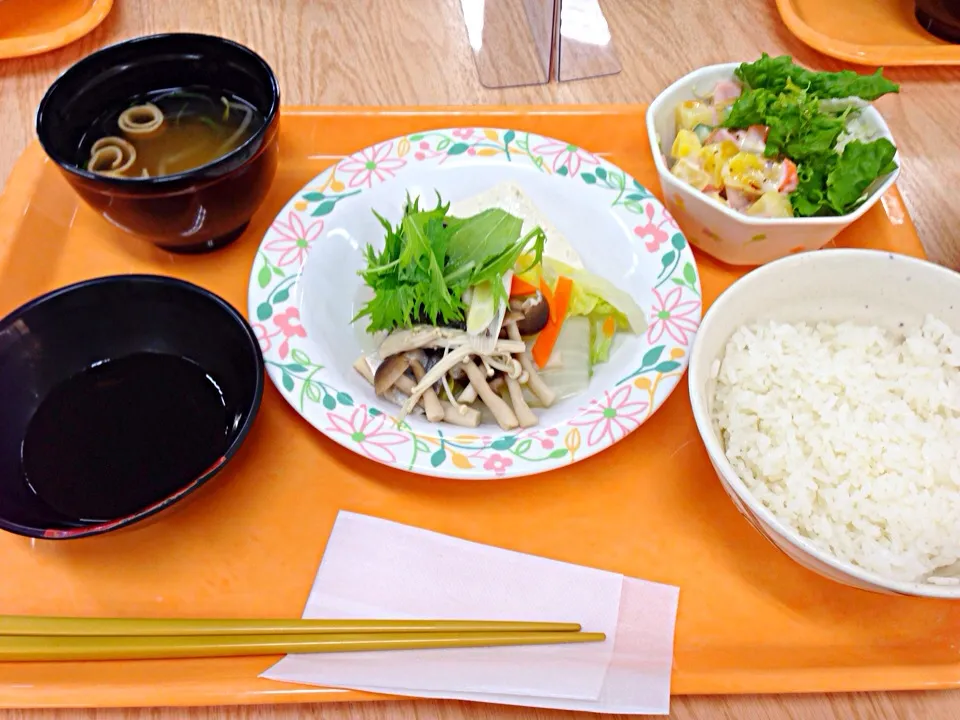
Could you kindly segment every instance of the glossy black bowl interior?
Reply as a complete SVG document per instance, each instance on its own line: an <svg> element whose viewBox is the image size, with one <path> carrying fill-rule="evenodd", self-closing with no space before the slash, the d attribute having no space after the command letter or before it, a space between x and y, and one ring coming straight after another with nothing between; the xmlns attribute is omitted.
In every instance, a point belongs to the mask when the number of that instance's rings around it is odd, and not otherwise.
<svg viewBox="0 0 960 720"><path fill-rule="evenodd" d="M915 0L915 14L918 21L923 28L939 38L954 43L960 43L960 0Z"/></svg>
<svg viewBox="0 0 960 720"><path fill-rule="evenodd" d="M255 418L263 393L263 361L255 335L246 320L231 305L203 288L173 278L147 275L125 275L94 279L53 291L24 305L0 321L0 528L32 537L65 538L95 534L128 525L165 508L214 476L239 448ZM84 522L61 515L35 495L25 481L20 451L31 419L52 390L67 379L103 360L115 360L145 352L160 353L189 359L198 365L219 385L228 417L226 450L219 461L174 492L151 499L134 512L103 522ZM178 387L168 387L169 393L178 393Z"/></svg>
<svg viewBox="0 0 960 720"><path fill-rule="evenodd" d="M179 33L136 38L102 49L74 64L51 85L40 103L37 116L37 135L46 153L58 165L82 198L117 226L147 238L168 251L195 252L213 249L237 238L265 196L276 170L280 96L277 80L269 65L250 49L223 38L199 34ZM243 145L214 162L183 173L153 178L113 178L86 171L83 138L103 113L114 107L122 107L132 98L149 92L200 85L238 96L254 106L264 118L264 124Z"/></svg>

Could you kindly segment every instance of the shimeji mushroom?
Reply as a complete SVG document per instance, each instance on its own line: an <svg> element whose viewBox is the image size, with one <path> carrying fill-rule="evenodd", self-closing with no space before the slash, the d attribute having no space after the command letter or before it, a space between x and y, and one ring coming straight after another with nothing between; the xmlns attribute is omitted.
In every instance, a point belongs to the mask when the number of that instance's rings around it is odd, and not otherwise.
<svg viewBox="0 0 960 720"><path fill-rule="evenodd" d="M464 369L470 382L475 388L480 398L493 414L501 428L508 430L516 428L519 422L512 409L488 384L484 373L471 359L464 364Z"/></svg>
<svg viewBox="0 0 960 720"><path fill-rule="evenodd" d="M531 390L545 407L549 407L556 401L556 395L540 377L529 353L525 348L518 356L519 362L528 376L527 383ZM512 340L522 342L521 334L515 322L507 324L508 337Z"/></svg>
<svg viewBox="0 0 960 720"><path fill-rule="evenodd" d="M443 419L445 414L436 393L431 386L423 391L423 404L428 419L432 422L438 422ZM420 359L413 357L409 361L410 365L415 377L418 382L422 381L426 373Z"/></svg>
<svg viewBox="0 0 960 720"><path fill-rule="evenodd" d="M522 389L519 381L515 378L506 375L506 383L513 407L514 412L518 420L521 427L525 428L534 426L538 424L538 418L531 410L524 399Z"/></svg>
<svg viewBox="0 0 960 720"><path fill-rule="evenodd" d="M398 379L405 374L409 366L409 361L405 354L398 354L386 358L378 365L374 374L374 386L375 394L379 396L384 396L395 384Z"/></svg>
<svg viewBox="0 0 960 720"><path fill-rule="evenodd" d="M481 414L479 410L469 407L458 408L447 402L441 401L440 404L443 409L443 420L454 425L465 427L475 428L479 426L481 419ZM361 357L354 364L354 369L372 385L374 382L374 373L366 357ZM402 374L397 380L393 388L407 396L411 394L416 383L412 378Z"/></svg>
<svg viewBox="0 0 960 720"><path fill-rule="evenodd" d="M397 418L398 422L420 405L431 422L447 421L460 426L477 427L481 413L468 405L479 399L488 407L502 428L531 427L537 423L537 418L523 398L521 384L526 383L545 407L552 405L556 395L540 378L518 329L518 317L512 312L502 329L508 337L495 339L491 352L480 352L467 333L457 329L420 326L391 333L380 345L378 355L383 359L372 372L366 359L362 358L355 367L373 383L378 396L391 390L399 391L407 396L402 402ZM447 375L454 378L466 376L469 383L458 398L453 398ZM427 367L426 349L443 350L443 355L431 366ZM442 402L434 387L442 382L450 400ZM509 395L509 403L500 394L505 386Z"/></svg>
<svg viewBox="0 0 960 720"><path fill-rule="evenodd" d="M467 345L463 345L449 353L436 363L426 375L418 381L408 399L401 409L400 420L407 415L416 405L423 393L437 382L453 367L468 357L474 351Z"/></svg>
<svg viewBox="0 0 960 720"><path fill-rule="evenodd" d="M378 349L378 354L384 358L418 349L425 347L438 340L443 336L443 329L429 326L418 326L410 329L392 332L383 340Z"/></svg>

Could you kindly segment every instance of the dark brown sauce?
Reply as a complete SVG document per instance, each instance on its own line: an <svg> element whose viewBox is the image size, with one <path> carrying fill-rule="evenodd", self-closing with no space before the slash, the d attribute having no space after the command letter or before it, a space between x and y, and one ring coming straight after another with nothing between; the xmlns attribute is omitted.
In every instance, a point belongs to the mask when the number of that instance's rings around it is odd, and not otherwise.
<svg viewBox="0 0 960 720"><path fill-rule="evenodd" d="M140 353L94 365L56 386L42 402L29 423L21 449L24 480L42 501L66 517L87 523L121 518L153 504L188 484L215 463L228 447L230 423L219 386L199 365L182 357L156 353Z"/></svg>

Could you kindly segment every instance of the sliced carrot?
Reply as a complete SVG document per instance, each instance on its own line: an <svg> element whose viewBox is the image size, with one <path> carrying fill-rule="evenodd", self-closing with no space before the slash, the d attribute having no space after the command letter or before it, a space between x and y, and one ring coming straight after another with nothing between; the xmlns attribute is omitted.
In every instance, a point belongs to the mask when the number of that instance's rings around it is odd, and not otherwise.
<svg viewBox="0 0 960 720"><path fill-rule="evenodd" d="M554 302L554 294L545 278L541 276L539 284L539 288L548 305L551 320L556 322L556 316Z"/></svg>
<svg viewBox="0 0 960 720"><path fill-rule="evenodd" d="M548 362L558 338L567 313L573 285L573 281L567 277L559 277L550 302L551 314L546 325L539 334L532 348L532 356L538 367L543 368Z"/></svg>
<svg viewBox="0 0 960 720"><path fill-rule="evenodd" d="M612 315L605 318L602 327L603 334L607 337L613 337L615 333L616 329L616 323L614 318Z"/></svg>
<svg viewBox="0 0 960 720"><path fill-rule="evenodd" d="M768 137L770 129L769 126L763 125L752 125L747 128L753 131L760 135L765 143Z"/></svg>
<svg viewBox="0 0 960 720"><path fill-rule="evenodd" d="M781 181L778 188L779 192L793 192L797 187L799 182L798 177L798 170L796 165L788 158L783 161L783 169Z"/></svg>
<svg viewBox="0 0 960 720"><path fill-rule="evenodd" d="M531 295L535 294L537 291L537 287L520 278L518 275L514 274L512 278L510 295L511 297Z"/></svg>

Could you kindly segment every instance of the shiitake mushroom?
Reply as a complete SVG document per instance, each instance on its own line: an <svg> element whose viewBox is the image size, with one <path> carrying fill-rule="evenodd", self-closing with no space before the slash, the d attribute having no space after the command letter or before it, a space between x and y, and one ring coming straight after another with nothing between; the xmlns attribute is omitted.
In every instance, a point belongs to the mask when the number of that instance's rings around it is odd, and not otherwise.
<svg viewBox="0 0 960 720"><path fill-rule="evenodd" d="M541 292L535 294L511 299L510 304L511 310L519 313L524 317L517 321L517 328L522 336L529 336L540 332L548 323L550 310L548 302Z"/></svg>

